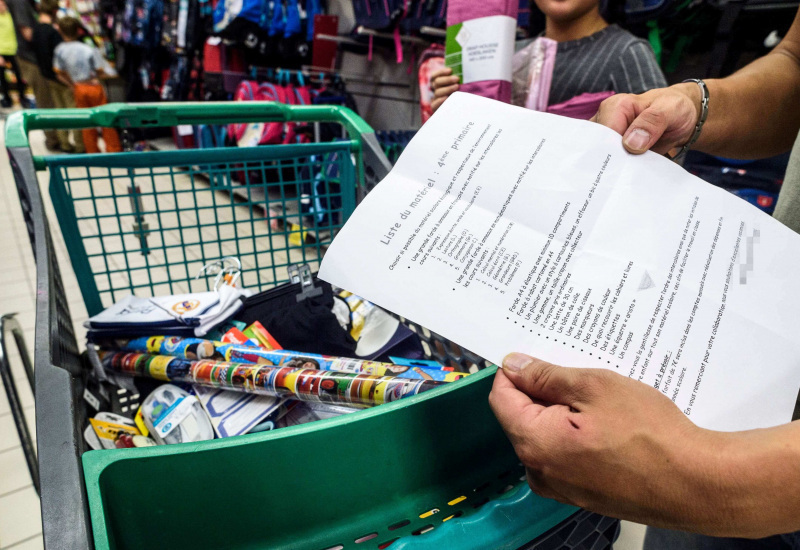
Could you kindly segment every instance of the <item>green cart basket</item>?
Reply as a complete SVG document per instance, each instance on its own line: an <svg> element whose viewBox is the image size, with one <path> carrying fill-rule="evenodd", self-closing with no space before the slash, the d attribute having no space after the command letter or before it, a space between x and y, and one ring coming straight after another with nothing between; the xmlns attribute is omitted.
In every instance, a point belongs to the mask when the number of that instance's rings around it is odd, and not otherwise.
<svg viewBox="0 0 800 550"><path fill-rule="evenodd" d="M22 111L7 118L5 139L37 265L35 392L44 542L47 548L141 549L146 548L306 549L310 550L452 548L605 549L616 539L620 522L536 496L527 488L523 469L487 405L493 373L479 357L404 319L422 338L427 354L475 375L409 399L336 418L274 431L203 442L138 449L87 451L82 435L88 413L83 396L89 372L80 355L37 179L37 170L49 172L49 193L88 312L94 314L129 293L148 295L207 290L210 280L194 278L204 264L231 255L242 261L241 286L259 291L287 281L286 266L303 262L314 267L360 197L391 169L368 125L350 110L337 107L292 107L270 103L190 103L182 104L109 105L89 110ZM298 124L340 123L349 137L340 141L255 147L36 157L29 148L28 133L36 129L110 126L118 129L223 124L234 122ZM121 391L110 396L115 411L133 414L138 396Z"/></svg>

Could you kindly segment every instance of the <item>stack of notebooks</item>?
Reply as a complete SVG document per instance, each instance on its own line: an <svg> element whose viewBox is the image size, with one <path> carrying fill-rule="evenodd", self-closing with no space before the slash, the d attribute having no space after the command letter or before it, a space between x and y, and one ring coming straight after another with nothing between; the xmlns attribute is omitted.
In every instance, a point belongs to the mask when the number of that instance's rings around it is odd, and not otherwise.
<svg viewBox="0 0 800 550"><path fill-rule="evenodd" d="M90 341L95 341L110 337L127 336L144 336L164 334L189 337L194 336L204 336L209 330L230 318L241 308L244 298L250 295L249 291L223 284L218 291L203 292L147 298L143 298L130 295L88 320L86 324Z"/></svg>

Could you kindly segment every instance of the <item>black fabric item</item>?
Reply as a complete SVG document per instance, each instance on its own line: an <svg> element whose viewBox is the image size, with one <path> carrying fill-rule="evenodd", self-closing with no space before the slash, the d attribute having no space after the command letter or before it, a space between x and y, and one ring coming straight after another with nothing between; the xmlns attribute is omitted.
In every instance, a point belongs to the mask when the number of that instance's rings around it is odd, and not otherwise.
<svg viewBox="0 0 800 550"><path fill-rule="evenodd" d="M32 45L36 59L37 64L43 77L52 81L57 81L57 77L53 70L53 57L55 48L62 42L62 38L59 32L54 28L52 24L37 23L33 30Z"/></svg>
<svg viewBox="0 0 800 550"><path fill-rule="evenodd" d="M356 343L347 330L342 328L332 311L334 296L330 284L315 279L316 286L322 288L324 294L297 302L296 297L300 292L301 287L299 283L294 284L288 283L252 296L244 301L244 306L232 319L249 324L258 320L285 350L336 356L353 357L356 349Z"/></svg>

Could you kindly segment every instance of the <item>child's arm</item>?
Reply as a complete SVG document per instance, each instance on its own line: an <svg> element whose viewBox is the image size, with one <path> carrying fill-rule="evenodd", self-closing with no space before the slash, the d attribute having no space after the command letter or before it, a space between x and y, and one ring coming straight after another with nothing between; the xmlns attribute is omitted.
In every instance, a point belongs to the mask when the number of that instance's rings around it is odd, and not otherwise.
<svg viewBox="0 0 800 550"><path fill-rule="evenodd" d="M67 72L58 69L58 68L54 67L53 69L55 73L58 80L70 88L74 88L74 83Z"/></svg>
<svg viewBox="0 0 800 550"><path fill-rule="evenodd" d="M94 50L93 63L95 72L98 79L110 79L117 76L116 72L102 56L99 50L95 48Z"/></svg>

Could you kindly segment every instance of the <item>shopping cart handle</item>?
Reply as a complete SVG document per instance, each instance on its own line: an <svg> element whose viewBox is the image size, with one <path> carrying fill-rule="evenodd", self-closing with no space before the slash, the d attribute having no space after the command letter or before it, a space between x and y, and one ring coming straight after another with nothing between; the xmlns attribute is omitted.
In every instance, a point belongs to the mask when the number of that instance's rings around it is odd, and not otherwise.
<svg viewBox="0 0 800 550"><path fill-rule="evenodd" d="M27 132L38 129L71 129L93 127L139 128L202 124L225 124L233 122L268 122L273 121L296 122L335 122L344 126L352 138L374 133L371 127L353 111L345 107L331 105L295 106L272 102L185 102L181 103L151 103L131 104L115 103L89 109L36 109L19 111L10 115L6 122L6 147L29 147Z"/></svg>

